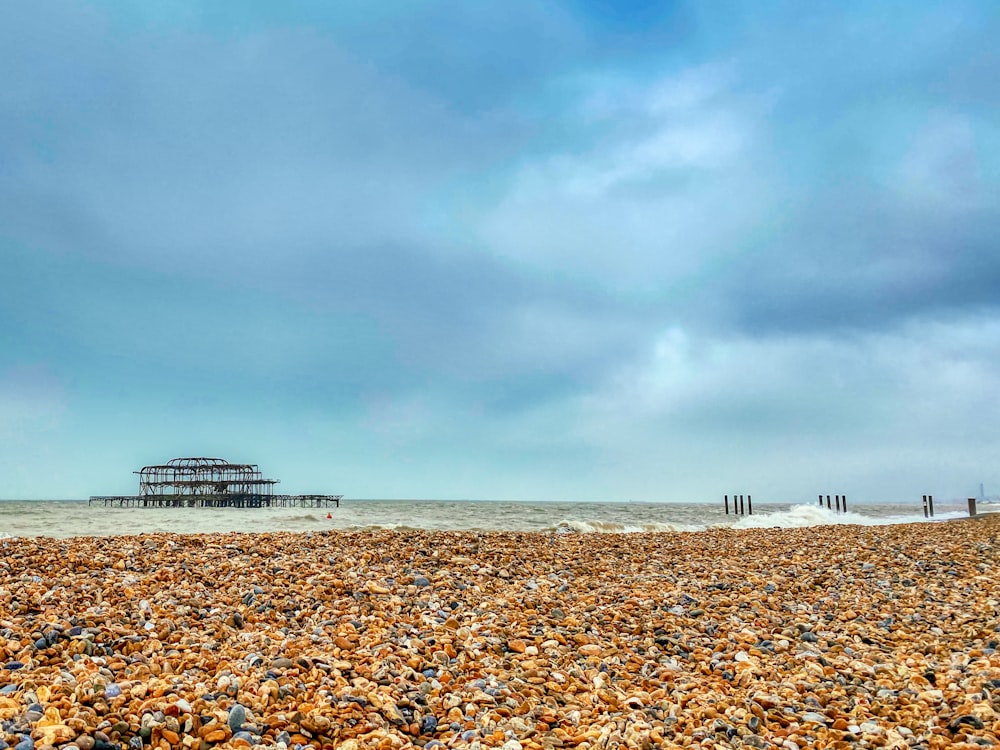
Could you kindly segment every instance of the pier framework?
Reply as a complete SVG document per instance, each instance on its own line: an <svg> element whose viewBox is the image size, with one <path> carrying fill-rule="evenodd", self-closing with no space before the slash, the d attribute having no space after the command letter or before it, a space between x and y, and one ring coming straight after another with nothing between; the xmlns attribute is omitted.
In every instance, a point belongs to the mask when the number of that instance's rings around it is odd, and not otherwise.
<svg viewBox="0 0 1000 750"><path fill-rule="evenodd" d="M321 508L338 507L342 495L290 495L274 494L273 490L279 480L264 477L256 464L240 464L217 458L197 457L173 459L164 464L146 466L134 473L139 474L139 494L134 496L91 496L88 504L109 507L140 507L147 508L192 507L236 508L289 507Z"/></svg>

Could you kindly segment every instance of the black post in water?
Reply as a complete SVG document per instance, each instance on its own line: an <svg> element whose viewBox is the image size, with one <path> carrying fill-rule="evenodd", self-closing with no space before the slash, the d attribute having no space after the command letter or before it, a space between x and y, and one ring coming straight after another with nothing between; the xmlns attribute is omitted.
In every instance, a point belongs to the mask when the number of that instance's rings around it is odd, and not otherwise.
<svg viewBox="0 0 1000 750"><path fill-rule="evenodd" d="M818 494L818 499L819 507L822 507L823 503L823 497L821 493L819 496Z"/></svg>
<svg viewBox="0 0 1000 750"><path fill-rule="evenodd" d="M929 513L930 517L934 517L934 511L933 496L928 494Z"/></svg>
<svg viewBox="0 0 1000 750"><path fill-rule="evenodd" d="M826 506L828 510L832 509L831 502L831 496L827 494L826 499Z"/></svg>
<svg viewBox="0 0 1000 750"><path fill-rule="evenodd" d="M926 519L928 516L928 504L927 495L923 495L922 498L923 510L923 514Z"/></svg>
<svg viewBox="0 0 1000 750"><path fill-rule="evenodd" d="M747 498L748 510L748 514L751 515L753 514L752 505L752 496L748 494Z"/></svg>
<svg viewBox="0 0 1000 750"><path fill-rule="evenodd" d="M968 500L968 508L970 517L976 517L976 498L970 497Z"/></svg>
<svg viewBox="0 0 1000 750"><path fill-rule="evenodd" d="M842 509L845 514L847 511L847 502L846 495L842 496Z"/></svg>
<svg viewBox="0 0 1000 750"><path fill-rule="evenodd" d="M835 502L836 512L840 514L840 496L839 494L835 496Z"/></svg>
<svg viewBox="0 0 1000 750"><path fill-rule="evenodd" d="M744 499L744 495L740 495L740 510L739 515L745 515Z"/></svg>
<svg viewBox="0 0 1000 750"><path fill-rule="evenodd" d="M729 502L728 495L724 495L725 510L725 514L729 516Z"/></svg>

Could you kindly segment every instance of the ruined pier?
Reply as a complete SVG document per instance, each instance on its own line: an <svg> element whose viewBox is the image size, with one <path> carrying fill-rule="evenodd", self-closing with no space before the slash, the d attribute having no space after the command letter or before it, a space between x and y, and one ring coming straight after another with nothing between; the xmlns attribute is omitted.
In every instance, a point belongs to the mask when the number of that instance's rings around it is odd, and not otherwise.
<svg viewBox="0 0 1000 750"><path fill-rule="evenodd" d="M310 494L296 495L276 494L272 491L279 480L264 477L256 464L239 464L216 458L197 457L173 459L164 464L146 466L134 473L139 474L139 494L133 496L115 495L96 495L90 497L89 504L117 508L170 508L189 507L212 508L261 508L284 507L321 508L338 507L343 495Z"/></svg>

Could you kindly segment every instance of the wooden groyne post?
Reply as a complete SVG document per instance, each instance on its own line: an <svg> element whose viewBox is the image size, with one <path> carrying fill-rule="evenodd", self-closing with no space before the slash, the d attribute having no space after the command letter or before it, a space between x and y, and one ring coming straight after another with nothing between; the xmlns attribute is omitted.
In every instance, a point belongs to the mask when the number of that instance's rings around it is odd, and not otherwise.
<svg viewBox="0 0 1000 750"><path fill-rule="evenodd" d="M923 495L923 513L925 518L934 517L933 495Z"/></svg>
<svg viewBox="0 0 1000 750"><path fill-rule="evenodd" d="M831 501L831 495L826 495L825 506L828 510L834 510L838 513L847 512L847 502L846 495L835 495L833 501ZM824 498L823 494L818 494L818 504L820 508L824 508Z"/></svg>
<svg viewBox="0 0 1000 750"><path fill-rule="evenodd" d="M968 508L970 517L974 517L977 515L976 502L976 498L970 497L968 500Z"/></svg>
<svg viewBox="0 0 1000 750"><path fill-rule="evenodd" d="M733 515L753 515L752 502L752 495L739 495L733 494ZM726 515L730 515L729 495L724 495L724 506Z"/></svg>

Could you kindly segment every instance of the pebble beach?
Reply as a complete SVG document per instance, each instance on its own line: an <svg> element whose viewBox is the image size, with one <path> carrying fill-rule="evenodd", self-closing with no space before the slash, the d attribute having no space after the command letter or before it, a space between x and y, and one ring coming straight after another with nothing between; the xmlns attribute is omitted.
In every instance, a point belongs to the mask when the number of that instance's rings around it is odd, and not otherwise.
<svg viewBox="0 0 1000 750"><path fill-rule="evenodd" d="M535 750L554 748L978 748L995 746L1000 733L1000 522L996 517L943 523L617 534L537 533L383 530L1 539L0 551L0 750L61 750L267 748L493 748Z"/></svg>

